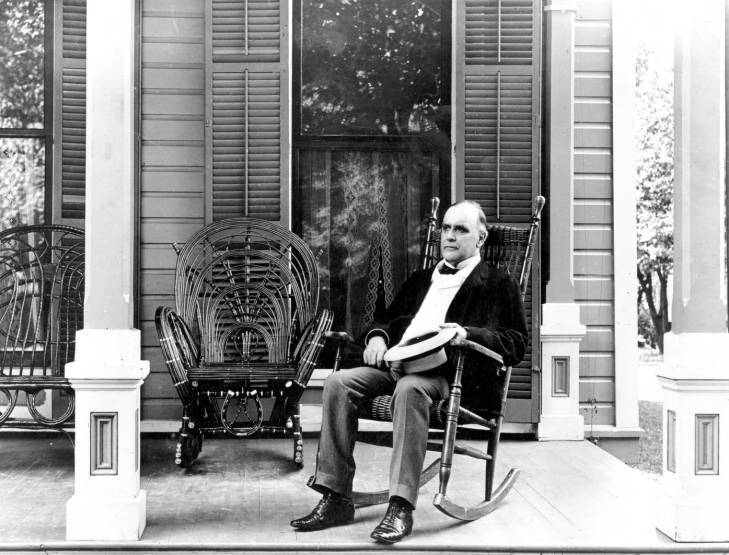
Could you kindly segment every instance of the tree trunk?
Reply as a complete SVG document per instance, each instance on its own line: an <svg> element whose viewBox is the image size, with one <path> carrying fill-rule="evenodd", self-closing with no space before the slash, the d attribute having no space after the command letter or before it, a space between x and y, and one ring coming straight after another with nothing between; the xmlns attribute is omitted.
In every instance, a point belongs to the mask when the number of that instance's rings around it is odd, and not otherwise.
<svg viewBox="0 0 729 555"><path fill-rule="evenodd" d="M656 271L660 284L659 299L660 297L660 310L659 314L660 320L659 349L662 354L663 352L663 340L665 333L669 332L671 327L668 316L668 300L667 296L668 280L668 275L658 270Z"/></svg>
<svg viewBox="0 0 729 555"><path fill-rule="evenodd" d="M643 272L638 265L637 274L641 294L645 297L656 336L656 342L660 353L663 353L664 346L663 339L664 334L670 330L670 323L668 320L668 308L667 289L668 279L667 275L656 269L656 275L660 285L658 293L658 307L656 307L656 301L654 296L653 281L654 277L652 271Z"/></svg>

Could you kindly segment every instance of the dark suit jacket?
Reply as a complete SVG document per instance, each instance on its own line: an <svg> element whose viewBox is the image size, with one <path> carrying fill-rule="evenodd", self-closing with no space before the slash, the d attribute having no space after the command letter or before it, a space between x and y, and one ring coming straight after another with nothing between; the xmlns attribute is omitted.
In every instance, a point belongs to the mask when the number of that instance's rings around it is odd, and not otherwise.
<svg viewBox="0 0 729 555"><path fill-rule="evenodd" d="M522 360L527 346L528 336L524 308L518 284L509 274L482 261L476 267L462 285L447 311L445 321L457 323L467 329L467 338L501 354L506 366L513 366ZM388 336L388 347L397 344L421 305L430 287L433 269L415 271L402 287L380 321L374 323L370 335L382 329ZM477 409L485 408L496 409L498 395L489 376L494 373L485 371L483 357L469 357L465 365L463 383L463 403Z"/></svg>

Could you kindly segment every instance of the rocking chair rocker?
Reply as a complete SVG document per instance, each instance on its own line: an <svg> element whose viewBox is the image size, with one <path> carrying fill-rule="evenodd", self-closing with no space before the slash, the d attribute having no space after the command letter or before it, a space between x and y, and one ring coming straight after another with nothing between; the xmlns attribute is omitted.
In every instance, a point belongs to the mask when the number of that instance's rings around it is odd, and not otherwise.
<svg viewBox="0 0 729 555"><path fill-rule="evenodd" d="M434 404L431 410L430 427L444 431L442 441L428 440L427 450L438 451L442 454L421 472L420 487L438 475L440 483L433 503L439 510L453 518L467 521L476 520L493 511L511 490L519 474L519 469L511 468L499 485L494 489L496 459L511 373L511 368L504 365L501 355L474 342L455 338L449 345L455 369L449 397ZM529 227L494 225L488 226L488 238L482 249L482 258L493 266L504 269L517 278L523 300L527 291L534 248L545 198L537 195ZM472 507L466 507L457 503L446 494L451 475L454 452L485 461L485 493L483 501ZM479 359L484 372L491 372L491 405L487 409L462 407L464 363L467 356ZM426 269L434 266L440 258L439 233L437 229L439 199L433 198L424 248L422 268ZM360 410L359 419L382 421L392 421L391 396L377 396ZM463 425L473 425L487 431L487 448L486 453L455 440ZM389 490L373 492L353 492L354 505L365 506L386 503L389 498ZM326 337L337 342L334 371L340 370L343 345L355 343L352 337L344 332L327 332ZM383 445L382 439L363 436L358 441Z"/></svg>
<svg viewBox="0 0 729 555"><path fill-rule="evenodd" d="M183 416L174 463L183 466L190 466L202 449L203 434L220 433L242 438L261 432L294 437L293 461L299 466L303 464L303 440L300 423L299 400L307 385L324 342L323 333L331 328L333 314L325 309L318 312L319 280L316 259L303 240L291 232L271 222L249 218L234 218L210 224L193 236L178 252L175 279L176 311L164 306L157 308L155 321L165 361L183 405ZM272 405L266 419L264 413L267 397Z"/></svg>

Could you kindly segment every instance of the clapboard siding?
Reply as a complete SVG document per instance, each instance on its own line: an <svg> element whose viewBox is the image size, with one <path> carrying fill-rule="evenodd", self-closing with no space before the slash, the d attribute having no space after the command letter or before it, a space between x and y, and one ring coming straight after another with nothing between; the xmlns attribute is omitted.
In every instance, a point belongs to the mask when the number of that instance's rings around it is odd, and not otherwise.
<svg viewBox="0 0 729 555"><path fill-rule="evenodd" d="M612 250L608 249L600 250L595 249L591 250L583 250L575 252L574 261L574 271L575 275L580 276L586 275L593 276L613 276L613 265ZM591 300L588 298L579 300L584 301Z"/></svg>
<svg viewBox="0 0 729 555"><path fill-rule="evenodd" d="M201 144L203 140L204 128L203 122L199 121L161 120L145 120L142 126L142 134L146 141L196 141Z"/></svg>
<svg viewBox="0 0 729 555"><path fill-rule="evenodd" d="M584 149L586 147L595 148L599 148L606 144L610 139L612 131L609 126L602 123L581 123L580 125L575 127L575 136Z"/></svg>
<svg viewBox="0 0 729 555"><path fill-rule="evenodd" d="M586 423L614 425L615 390L614 385L614 303L612 141L612 81L611 6L609 0L578 0L575 29L575 132L574 243L575 255L574 264L576 300L581 306L581 319L588 329L580 345L580 407ZM597 411L590 409L594 405Z"/></svg>
<svg viewBox="0 0 729 555"><path fill-rule="evenodd" d="M574 246L575 250L585 250L590 248L595 244L601 244L612 248L613 240L613 233L611 225L592 224L579 224L575 226L574 233Z"/></svg>
<svg viewBox="0 0 729 555"><path fill-rule="evenodd" d="M595 47L601 47L599 46L609 47L611 43L611 30L609 22L605 20L596 20L592 21L584 19L585 13L583 11L580 25L575 28L575 40L576 44L583 45L589 44Z"/></svg>
<svg viewBox="0 0 729 555"><path fill-rule="evenodd" d="M612 276L605 276L595 275L593 276L576 276L574 281L575 287L575 297L578 302L588 300L614 300L614 284Z"/></svg>
<svg viewBox="0 0 729 555"><path fill-rule="evenodd" d="M142 51L143 60L150 64L177 64L184 67L189 67L203 64L204 54L199 44L159 43L155 43L143 42Z"/></svg>
<svg viewBox="0 0 729 555"><path fill-rule="evenodd" d="M575 175L574 186L574 190L575 198L586 199L612 199L612 176L604 174L579 174Z"/></svg>
<svg viewBox="0 0 729 555"><path fill-rule="evenodd" d="M587 123L600 123L610 121L612 113L612 107L609 100L601 98L582 97L575 99L575 121L582 124Z"/></svg>
<svg viewBox="0 0 729 555"><path fill-rule="evenodd" d="M589 72L610 71L612 61L610 48L601 46L592 46L588 47L576 45L575 52L575 72Z"/></svg>
<svg viewBox="0 0 729 555"><path fill-rule="evenodd" d="M574 214L576 226L577 225L611 224L613 220L613 215L612 206L608 200L582 199L575 199ZM607 247L606 243L592 246Z"/></svg>
<svg viewBox="0 0 729 555"><path fill-rule="evenodd" d="M158 305L173 305L172 289L176 256L171 243L183 242L203 225L205 205L204 188L205 136L204 0L142 0L141 134L142 138L141 169L139 287L140 291L139 326L142 333L143 358L150 361L151 373L145 382L142 392L142 416L146 419L171 419L180 416L181 407L164 364L154 326L154 311Z"/></svg>
<svg viewBox="0 0 729 555"><path fill-rule="evenodd" d="M611 76L603 72L582 72L575 77L575 97L609 98L612 93L612 83Z"/></svg>
<svg viewBox="0 0 729 555"><path fill-rule="evenodd" d="M140 267L144 269L157 270L172 270L175 265L177 257L170 244L147 244L141 246L140 253Z"/></svg>
<svg viewBox="0 0 729 555"><path fill-rule="evenodd" d="M614 374L615 359L613 353L581 353L580 358L581 377L608 377L612 378Z"/></svg>
<svg viewBox="0 0 729 555"><path fill-rule="evenodd" d="M200 181L199 170L195 168L176 168L172 169L158 168L146 168L142 167L141 188L146 192L200 192Z"/></svg>
<svg viewBox="0 0 729 555"><path fill-rule="evenodd" d="M589 403L591 398L600 399L602 403L611 402L615 401L613 380L608 378L602 378L598 377L594 378L585 378L580 385L579 399L581 403Z"/></svg>

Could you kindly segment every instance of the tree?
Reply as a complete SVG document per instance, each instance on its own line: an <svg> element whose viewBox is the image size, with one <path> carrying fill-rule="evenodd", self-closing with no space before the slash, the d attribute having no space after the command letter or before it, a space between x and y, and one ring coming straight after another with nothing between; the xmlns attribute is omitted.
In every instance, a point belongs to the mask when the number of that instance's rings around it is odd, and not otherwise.
<svg viewBox="0 0 729 555"><path fill-rule="evenodd" d="M0 228L26 223L35 223L42 218L44 198L44 180L45 146L42 138L24 137L10 133L3 137L3 131L44 128L44 5L42 0L0 0Z"/></svg>
<svg viewBox="0 0 729 555"><path fill-rule="evenodd" d="M441 45L442 37L441 0L344 0L340 2L323 2L316 0L305 0L302 9L302 133L308 135L399 135L437 133L438 110L443 105L441 86L443 77Z"/></svg>
<svg viewBox="0 0 729 555"><path fill-rule="evenodd" d="M653 326L654 341L663 353L663 334L671 330L668 315L668 287L673 268L673 210L672 206L673 186L673 74L669 61L662 59L655 51L643 46L639 50L636 69L638 202L637 206L638 256L637 272L639 284L638 307L645 301Z"/></svg>

